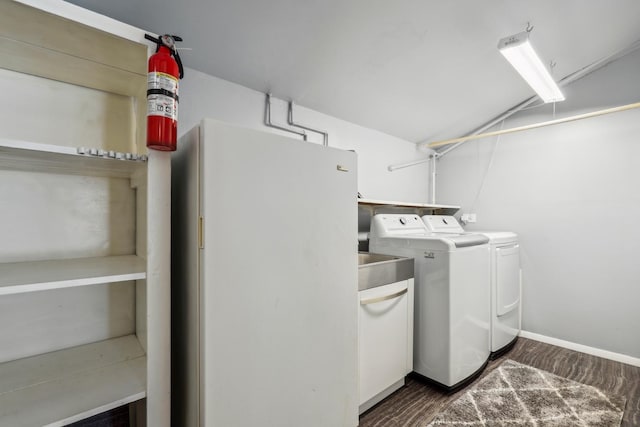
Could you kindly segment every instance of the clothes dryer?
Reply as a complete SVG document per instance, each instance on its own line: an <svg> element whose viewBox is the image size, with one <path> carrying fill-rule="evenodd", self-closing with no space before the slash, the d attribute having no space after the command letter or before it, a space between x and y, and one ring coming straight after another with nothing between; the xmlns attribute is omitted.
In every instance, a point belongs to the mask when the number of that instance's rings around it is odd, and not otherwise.
<svg viewBox="0 0 640 427"><path fill-rule="evenodd" d="M490 338L492 359L509 350L516 342L521 329L521 275L519 251L520 249L518 235L512 232L473 231L469 233L486 235L489 240L490 253L491 313L491 331ZM449 232L455 232L464 233L465 231L453 216L433 215L426 215L421 218L429 230L434 232L445 229Z"/></svg>
<svg viewBox="0 0 640 427"><path fill-rule="evenodd" d="M476 232L488 236L491 254L491 359L495 358L509 350L516 342L521 330L521 289L520 248L517 234L512 232L489 232L481 231Z"/></svg>
<svg viewBox="0 0 640 427"><path fill-rule="evenodd" d="M490 320L489 297L489 263L490 255L487 237L479 234L461 233L434 233L429 231L418 215L380 214L373 217L370 234L370 251L378 253L414 257L415 278L414 341L414 371L445 388L451 390L463 385L479 374L486 365L489 355L489 330Z"/></svg>

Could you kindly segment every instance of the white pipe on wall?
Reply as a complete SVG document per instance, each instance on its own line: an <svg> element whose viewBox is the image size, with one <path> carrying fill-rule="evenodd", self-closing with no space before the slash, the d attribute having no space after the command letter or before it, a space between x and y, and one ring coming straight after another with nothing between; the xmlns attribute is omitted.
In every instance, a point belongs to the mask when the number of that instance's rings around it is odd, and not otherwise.
<svg viewBox="0 0 640 427"><path fill-rule="evenodd" d="M432 154L429 158L431 165L431 180L430 203L432 204L436 204L436 161L438 157L438 154Z"/></svg>
<svg viewBox="0 0 640 427"><path fill-rule="evenodd" d="M386 168L391 172L392 172L396 170L405 168L421 164L426 163L430 161L431 157L428 158L419 160L405 163L402 164L390 165Z"/></svg>
<svg viewBox="0 0 640 427"><path fill-rule="evenodd" d="M429 147L433 148L441 146L464 142L477 139L517 132L544 127L600 116L633 109L640 108L640 102L600 110L591 112L553 120L501 130L483 133L457 138L439 141L435 141L429 144Z"/></svg>

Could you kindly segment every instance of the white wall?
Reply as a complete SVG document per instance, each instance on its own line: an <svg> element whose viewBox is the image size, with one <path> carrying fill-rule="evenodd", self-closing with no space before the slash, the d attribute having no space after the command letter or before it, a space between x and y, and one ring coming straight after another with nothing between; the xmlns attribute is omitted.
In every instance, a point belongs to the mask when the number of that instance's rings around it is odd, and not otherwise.
<svg viewBox="0 0 640 427"><path fill-rule="evenodd" d="M295 120L308 126L324 130L329 132L329 145L338 148L355 150L358 155L358 190L365 198L413 202L427 202L427 191L428 169L426 165L390 172L386 169L389 164L400 163L426 157L424 153L418 151L415 144L296 105L295 110ZM185 133L205 117L272 132L279 132L264 125L265 95L261 93L233 83L187 68L180 89L179 134ZM272 123L286 124L286 102L273 99ZM310 141L321 143L321 136L309 132ZM389 114L393 114L393 110L389 107Z"/></svg>
<svg viewBox="0 0 640 427"><path fill-rule="evenodd" d="M470 142L452 151L439 161L437 189L440 203L461 204L461 212L477 212L479 222L466 229L514 230L521 235L524 295L523 330L634 357L640 357L640 198L640 109L536 130ZM565 88L567 101L557 104L557 117L640 101L640 88L637 71L640 67L640 53L636 52ZM552 119L552 105L546 105L516 115L506 121L504 128Z"/></svg>

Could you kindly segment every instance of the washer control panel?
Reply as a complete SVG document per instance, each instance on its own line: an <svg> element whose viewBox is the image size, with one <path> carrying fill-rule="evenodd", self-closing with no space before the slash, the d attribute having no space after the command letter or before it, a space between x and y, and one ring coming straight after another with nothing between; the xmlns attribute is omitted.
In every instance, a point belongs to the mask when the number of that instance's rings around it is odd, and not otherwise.
<svg viewBox="0 0 640 427"><path fill-rule="evenodd" d="M429 231L434 232L459 233L464 233L464 229L460 225L454 216L440 215L426 215L421 218Z"/></svg>
<svg viewBox="0 0 640 427"><path fill-rule="evenodd" d="M411 214L377 214L372 218L371 234L376 235L381 237L384 236L404 234L423 234L429 232L424 223L419 216Z"/></svg>

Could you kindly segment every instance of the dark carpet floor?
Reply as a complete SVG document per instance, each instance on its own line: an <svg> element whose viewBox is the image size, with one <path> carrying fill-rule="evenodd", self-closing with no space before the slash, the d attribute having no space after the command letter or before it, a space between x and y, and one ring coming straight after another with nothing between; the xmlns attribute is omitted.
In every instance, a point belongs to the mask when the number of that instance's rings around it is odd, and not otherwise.
<svg viewBox="0 0 640 427"><path fill-rule="evenodd" d="M520 338L512 350L497 360L491 361L480 378L485 376L494 369L505 359L511 359L587 385L591 385L609 393L625 397L627 401L621 427L640 427L640 368L565 349L531 340ZM465 392L466 388L449 395L415 378L409 377L405 386L360 417L360 427L423 427L437 414L445 409L450 403Z"/></svg>

